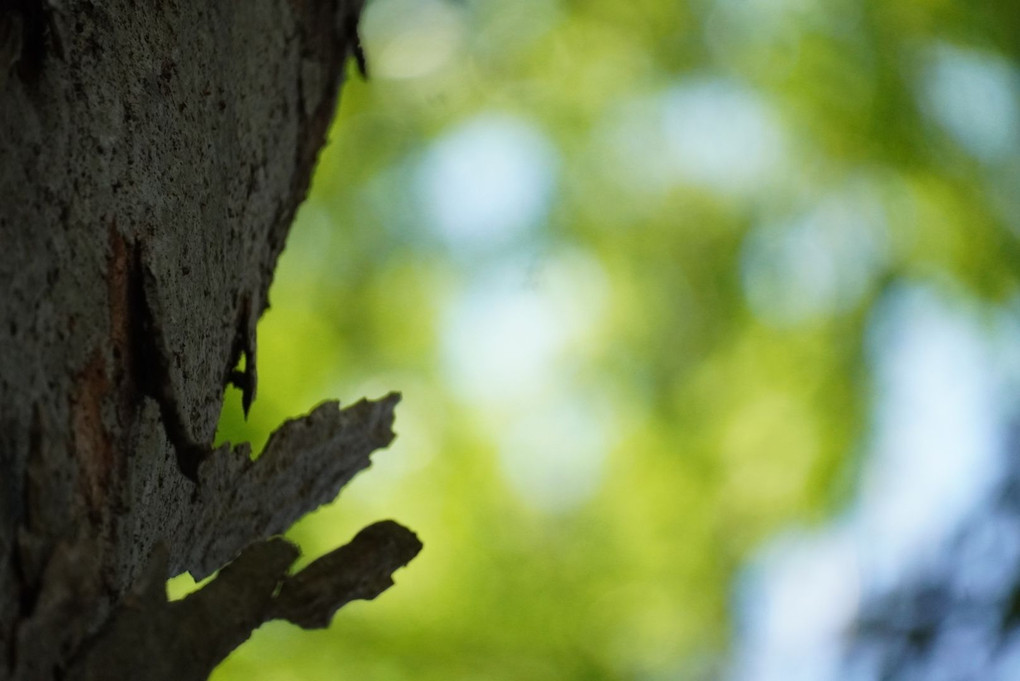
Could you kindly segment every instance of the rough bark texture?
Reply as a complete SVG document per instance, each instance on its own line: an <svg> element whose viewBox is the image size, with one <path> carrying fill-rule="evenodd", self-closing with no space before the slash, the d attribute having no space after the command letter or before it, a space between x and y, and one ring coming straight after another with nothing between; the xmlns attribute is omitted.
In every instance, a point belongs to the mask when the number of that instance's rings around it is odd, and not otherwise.
<svg viewBox="0 0 1020 681"><path fill-rule="evenodd" d="M233 381L244 390L246 408L256 392L256 322L264 310L274 267L332 117L347 57L354 51L361 0L173 0L145 4L127 0L0 0L0 484L0 679L205 678L213 666L267 618L282 617L307 627L325 625L336 608L352 598L373 598L421 547L412 533L391 522L373 525L347 546L287 578L296 549L274 536L304 513L331 499L354 474L369 465L368 453L391 442L394 395L341 410L332 402L280 427L259 459L252 463L247 446L211 448L225 384ZM240 554L238 559L203 590L179 603L166 603L164 578L187 570L202 578Z"/></svg>

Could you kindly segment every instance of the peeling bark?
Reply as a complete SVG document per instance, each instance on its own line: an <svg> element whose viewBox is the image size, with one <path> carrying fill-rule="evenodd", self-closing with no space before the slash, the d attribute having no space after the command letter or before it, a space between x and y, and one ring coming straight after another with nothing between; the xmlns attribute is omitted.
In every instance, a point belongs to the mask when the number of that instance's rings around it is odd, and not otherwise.
<svg viewBox="0 0 1020 681"><path fill-rule="evenodd" d="M139 678L199 679L265 620L279 616L304 626L325 626L337 607L354 598L371 598L389 585L391 572L410 560L421 547L412 533L389 521L368 527L354 541L287 578L296 550L277 536L303 514L328 501L390 441L396 394L345 408L329 402L280 427L256 462L245 444L211 448L226 384L242 388L246 413L257 390L256 330L278 256L332 119L348 56L359 53L356 28L362 0L252 0L242 3L173 0L142 7L130 0L93 1L11 0L0 8L0 422L0 679ZM235 559L208 586L182 602L166 602L165 578L189 569L199 579Z"/></svg>
<svg viewBox="0 0 1020 681"><path fill-rule="evenodd" d="M68 681L103 681L113 678L133 678L142 668L148 681L201 681L235 648L246 640L253 630L269 619L286 619L306 629L326 627L337 609L351 600L371 600L392 584L391 573L411 560L422 547L413 533L391 521L382 521L362 530L350 543L316 561L294 576L286 577L286 570L298 555L297 548L279 537L249 546L208 585L179 602L167 602L164 575L168 564L165 546L157 545L150 568L139 580L135 591L124 598L108 623L73 666Z"/></svg>

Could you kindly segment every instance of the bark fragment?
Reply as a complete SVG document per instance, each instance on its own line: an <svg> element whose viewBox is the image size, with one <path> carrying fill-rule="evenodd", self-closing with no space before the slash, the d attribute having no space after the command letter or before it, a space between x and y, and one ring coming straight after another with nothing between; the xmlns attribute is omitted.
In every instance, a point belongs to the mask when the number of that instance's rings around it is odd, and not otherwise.
<svg viewBox="0 0 1020 681"><path fill-rule="evenodd" d="M324 402L304 417L287 421L272 434L261 456L251 461L247 444L235 448L225 445L214 452L199 468L197 494L176 500L182 512L170 536L173 547L171 569L174 574L187 570L197 579L204 578L250 543L284 532L300 517L335 498L340 491L356 474L370 465L370 453L389 445L394 437L392 425L399 394L393 393L377 401L362 400L342 410L336 401Z"/></svg>
<svg viewBox="0 0 1020 681"><path fill-rule="evenodd" d="M270 617L285 619L306 629L323 628L328 626L336 610L352 600L371 600L393 584L391 575L395 566L403 566L421 550L422 545L414 534L392 521L382 521L364 529L349 543L318 559L283 583L278 596L274 599Z"/></svg>
<svg viewBox="0 0 1020 681"><path fill-rule="evenodd" d="M253 630L269 619L284 618L306 628L326 627L337 609L353 599L372 599L392 584L392 572L408 563L422 547L413 533L392 521L382 521L362 530L350 543L320 559L289 579L284 574L299 554L295 545L276 537L248 547L208 585L180 601L167 602L165 592L166 548L160 545L136 591L126 599L68 675L68 681L106 681L137 678L138 670L145 669L145 678L151 681L199 681L206 678L222 659L250 636Z"/></svg>

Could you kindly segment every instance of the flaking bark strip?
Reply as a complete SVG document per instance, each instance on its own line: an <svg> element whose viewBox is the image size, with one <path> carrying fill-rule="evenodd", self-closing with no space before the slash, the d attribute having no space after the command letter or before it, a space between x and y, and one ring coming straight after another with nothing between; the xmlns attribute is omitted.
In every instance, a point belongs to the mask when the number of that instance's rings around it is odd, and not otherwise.
<svg viewBox="0 0 1020 681"><path fill-rule="evenodd" d="M138 678L140 669L148 681L202 681L208 677L212 669L264 622L281 617L308 629L326 627L339 607L353 600L374 598L393 584L392 573L412 560L422 547L414 533L393 521L378 522L360 531L351 542L319 559L289 579L284 574L298 556L298 548L279 537L249 546L208 585L180 601L167 602L163 579L167 558L165 549L158 547L132 595L124 599L108 624L77 659L67 676L67 681L115 681Z"/></svg>
<svg viewBox="0 0 1020 681"><path fill-rule="evenodd" d="M284 581L268 618L285 619L305 629L326 628L339 608L353 600L371 600L393 585L392 574L395 570L406 565L419 553L423 545L414 533L391 520L376 523L360 531L351 542L314 561L303 570Z"/></svg>
<svg viewBox="0 0 1020 681"><path fill-rule="evenodd" d="M272 434L261 456L252 462L247 445L232 448L224 445L207 458L198 469L199 483L196 500L182 507L183 516L173 546L184 547L185 554L173 554L171 565L173 575L188 569L196 579L202 579L231 559L247 544L284 532L304 514L334 500L341 490L356 474L370 465L370 453L389 445L395 437L392 429L395 407L401 398L396 392L376 401L362 400L342 410L336 400L321 404L304 417L287 421Z"/></svg>

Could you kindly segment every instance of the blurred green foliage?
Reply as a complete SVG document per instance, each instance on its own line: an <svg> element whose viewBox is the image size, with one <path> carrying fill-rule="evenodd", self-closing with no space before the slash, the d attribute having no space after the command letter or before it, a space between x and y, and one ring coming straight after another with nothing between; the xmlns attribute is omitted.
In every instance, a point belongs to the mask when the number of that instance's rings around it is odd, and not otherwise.
<svg viewBox="0 0 1020 681"><path fill-rule="evenodd" d="M891 281L920 279L998 301L1016 296L1020 205L1020 105L1016 57L1020 49L1020 12L1007 0L969 5L941 0L666 0L510 1L373 0L362 26L373 80L346 84L338 120L279 267L259 334L260 394L245 425L236 393L227 396L220 436L261 447L272 428L326 398L355 399L401 390L396 442L331 505L302 520L291 532L310 561L376 519L394 517L419 532L426 548L377 602L347 605L327 632L304 632L280 622L265 626L215 673L215 679L710 679L720 671L729 638L729 581L748 553L784 524L821 521L852 493L854 459L867 424L862 343L870 308Z"/></svg>

